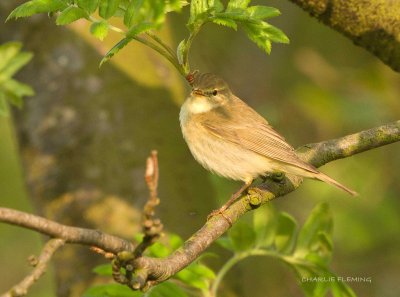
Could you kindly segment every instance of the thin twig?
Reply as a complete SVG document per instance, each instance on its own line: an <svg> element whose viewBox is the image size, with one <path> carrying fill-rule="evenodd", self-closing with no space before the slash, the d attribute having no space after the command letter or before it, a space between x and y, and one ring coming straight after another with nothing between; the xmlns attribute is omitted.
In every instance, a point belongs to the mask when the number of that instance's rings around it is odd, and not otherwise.
<svg viewBox="0 0 400 297"><path fill-rule="evenodd" d="M62 238L68 243L75 243L83 245L95 246L107 252L117 253L123 251L132 251L135 249L135 245L128 241L118 237L104 233L100 231L91 229L81 228L64 225L39 216L7 208L0 208L0 222L3 222L19 226L36 231L54 238Z"/></svg>
<svg viewBox="0 0 400 297"><path fill-rule="evenodd" d="M147 270L135 270L136 267L132 264L134 260L142 256L145 250L153 244L161 235L163 227L160 220L155 217L155 208L159 203L158 192L159 168L158 164L157 151L153 150L148 158L146 163L145 180L149 190L149 197L143 208L142 226L143 238L141 242L132 253L125 251L117 254L112 263L112 275L115 281L126 285L134 290L142 288L146 285L147 276ZM121 271L125 271L125 273L121 273Z"/></svg>
<svg viewBox="0 0 400 297"><path fill-rule="evenodd" d="M4 293L1 297L12 297L23 296L27 295L28 289L45 273L47 265L53 255L58 249L64 245L65 240L56 238L58 239L50 239L44 246L40 255L35 262L35 267L32 272L25 277L21 282L11 288L8 292Z"/></svg>
<svg viewBox="0 0 400 297"><path fill-rule="evenodd" d="M115 254L113 253L107 252L102 249L101 249L97 247L93 246L89 248L91 249L89 250L91 250L96 253L101 255L106 259L111 260L115 258Z"/></svg>
<svg viewBox="0 0 400 297"><path fill-rule="evenodd" d="M142 228L144 235L142 242L138 245L134 252L134 257L136 258L142 255L144 251L156 241L161 235L163 227L160 220L154 217L155 212L155 208L160 202L157 190L158 190L159 170L158 164L157 151L153 150L150 157L147 160L145 176L145 180L149 190L149 197L143 209Z"/></svg>

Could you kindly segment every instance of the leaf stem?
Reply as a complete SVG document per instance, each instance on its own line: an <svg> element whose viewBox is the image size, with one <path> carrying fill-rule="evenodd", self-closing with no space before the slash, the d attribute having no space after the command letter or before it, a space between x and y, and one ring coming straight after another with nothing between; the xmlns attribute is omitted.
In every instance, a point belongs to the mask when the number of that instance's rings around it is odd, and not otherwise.
<svg viewBox="0 0 400 297"><path fill-rule="evenodd" d="M178 71L181 75L185 78L187 74L185 72L183 66L179 64L178 60L173 51L169 46L162 41L159 37L152 33L146 32L148 33L144 33L158 43L158 44L153 43L145 38L139 36L135 36L131 38L149 47L157 52L169 61ZM127 32L115 26L108 24L109 29L116 32L121 34L126 35ZM95 17L89 16L88 20L92 22L100 22Z"/></svg>
<svg viewBox="0 0 400 297"><path fill-rule="evenodd" d="M194 39L198 33L205 22L202 23L196 26L195 25L192 31L191 31L186 43L185 49L183 53L183 66L182 64L185 74L185 76L189 74L190 72L189 58L189 54L190 48L192 44Z"/></svg>
<svg viewBox="0 0 400 297"><path fill-rule="evenodd" d="M140 36L134 36L133 39L149 47L157 52L169 61L178 71L185 79L186 75L184 69L179 63L176 57L170 55L170 53L156 44L155 44L144 38L138 37Z"/></svg>
<svg viewBox="0 0 400 297"><path fill-rule="evenodd" d="M267 250L259 249L253 249L248 251L237 253L235 253L223 266L218 273L212 285L210 290L210 294L212 297L216 297L217 295L218 288L222 280L230 269L239 262L244 259L251 256L276 256L276 253Z"/></svg>
<svg viewBox="0 0 400 297"><path fill-rule="evenodd" d="M242 253L238 253L240 254L234 254L234 256L229 259L223 266L218 273L211 287L211 296L216 297L217 295L218 288L222 280L229 270L236 264L240 261L245 258L244 254Z"/></svg>
<svg viewBox="0 0 400 297"><path fill-rule="evenodd" d="M169 46L164 42L163 42L161 38L160 38L155 34L151 32L146 32L146 35L153 39L155 41L160 45L173 57L177 59L176 57L176 53L174 52L170 46Z"/></svg>

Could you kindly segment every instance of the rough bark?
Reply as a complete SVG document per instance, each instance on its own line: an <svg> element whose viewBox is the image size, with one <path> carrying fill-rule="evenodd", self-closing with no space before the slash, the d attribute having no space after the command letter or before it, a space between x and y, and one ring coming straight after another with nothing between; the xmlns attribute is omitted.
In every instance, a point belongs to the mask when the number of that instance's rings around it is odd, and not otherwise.
<svg viewBox="0 0 400 297"><path fill-rule="evenodd" d="M355 44L365 48L394 70L400 72L400 6L398 0L290 0L319 20L328 26L343 34L352 40Z"/></svg>

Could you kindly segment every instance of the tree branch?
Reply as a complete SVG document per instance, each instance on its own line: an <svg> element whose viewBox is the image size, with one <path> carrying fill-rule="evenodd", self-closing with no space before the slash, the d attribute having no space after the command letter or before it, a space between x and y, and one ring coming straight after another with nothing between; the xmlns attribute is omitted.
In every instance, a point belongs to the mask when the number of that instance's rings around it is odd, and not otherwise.
<svg viewBox="0 0 400 297"><path fill-rule="evenodd" d="M264 204L271 200L289 193L293 191L300 186L302 179L295 176L287 176L282 182L276 183L270 180L263 184L249 189L249 194L243 197L227 209L223 214L228 220L221 215L213 217L180 248L168 257L163 259L156 258L142 257L134 260L133 267L146 269L148 274L148 281L150 286L167 279L191 263L218 238L230 228L229 219L233 224L240 217L247 212ZM298 155L304 160L317 167L332 161L392 143L400 141L400 120L389 124L336 139L308 145L299 148Z"/></svg>
<svg viewBox="0 0 400 297"><path fill-rule="evenodd" d="M0 222L3 222L19 226L36 231L51 237L64 239L68 243L75 243L83 245L95 246L105 251L114 253L115 254L122 251L133 251L136 247L130 242L118 237L106 234L97 230L74 227L60 224L42 217L15 210L6 208L0 208Z"/></svg>
<svg viewBox="0 0 400 297"><path fill-rule="evenodd" d="M1 297L13 297L24 296L27 294L28 290L45 272L48 263L54 254L58 249L64 245L65 241L62 239L50 239L45 245L39 257L35 261L32 265L36 268L28 275L18 284L11 288L8 292L4 293Z"/></svg>
<svg viewBox="0 0 400 297"><path fill-rule="evenodd" d="M380 0L361 1L359 0L290 0L319 20L328 26L343 34L350 39L356 44L368 50L377 57L394 70L400 72L400 8L398 1Z"/></svg>
<svg viewBox="0 0 400 297"><path fill-rule="evenodd" d="M287 175L282 182L276 183L270 180L259 186L250 188L248 193L227 209L224 213L224 217L220 215L212 217L204 226L185 242L183 246L166 258L154 258L142 256L133 258L129 264L132 270L141 281L135 283L134 288L145 289L167 279L191 263L220 236L230 228L229 220L233 223L245 213L275 198L288 194L300 186L302 178ZM346 157L395 142L400 141L400 120L392 123L336 139L303 146L297 150L299 156L304 160L318 167L331 161ZM5 208L0 208L0 221L24 227L55 237L61 238L70 243L77 243L87 245L93 245L116 254L122 251L134 252L134 245L127 241L98 231L62 225L40 217Z"/></svg>

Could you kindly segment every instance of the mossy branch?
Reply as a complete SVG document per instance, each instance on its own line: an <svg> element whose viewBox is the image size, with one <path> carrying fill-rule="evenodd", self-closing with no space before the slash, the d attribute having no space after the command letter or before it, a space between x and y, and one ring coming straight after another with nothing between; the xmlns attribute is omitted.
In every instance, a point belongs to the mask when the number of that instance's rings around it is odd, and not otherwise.
<svg viewBox="0 0 400 297"><path fill-rule="evenodd" d="M394 70L400 73L400 6L398 1L376 0L367 1L351 0L290 0L319 20L328 26L343 34L350 39L356 44L366 49L377 57Z"/></svg>
<svg viewBox="0 0 400 297"><path fill-rule="evenodd" d="M129 264L135 271L139 271L140 285L134 288L145 289L165 280L184 268L200 256L211 244L231 227L226 218L234 223L245 213L266 203L271 200L289 193L293 191L301 185L302 179L294 176L286 176L284 180L278 183L268 180L263 184L250 189L248 194L240 199L224 212L224 217L220 215L212 217L204 226L185 242L183 246L166 258L153 258L144 256L134 257ZM395 122L340 138L302 146L297 151L301 158L317 167L338 159L347 157L388 144L400 141L400 120ZM0 221L28 228L53 237L63 239L67 243L74 243L95 246L103 250L117 254L124 250L132 255L136 247L126 240L94 230L66 226L34 215L5 208L0 208Z"/></svg>

